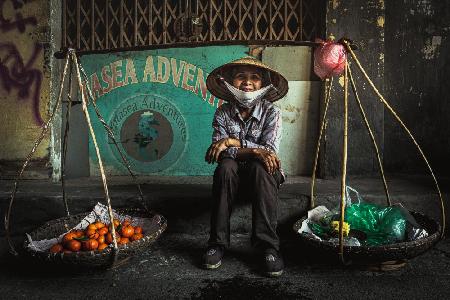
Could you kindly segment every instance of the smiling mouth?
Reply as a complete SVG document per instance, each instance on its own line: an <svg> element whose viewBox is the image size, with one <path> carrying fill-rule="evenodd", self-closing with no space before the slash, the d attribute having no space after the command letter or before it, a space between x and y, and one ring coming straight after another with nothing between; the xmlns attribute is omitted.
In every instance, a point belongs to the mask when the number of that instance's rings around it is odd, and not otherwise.
<svg viewBox="0 0 450 300"><path fill-rule="evenodd" d="M250 92L254 90L250 88L243 88L241 90L245 91L246 92Z"/></svg>

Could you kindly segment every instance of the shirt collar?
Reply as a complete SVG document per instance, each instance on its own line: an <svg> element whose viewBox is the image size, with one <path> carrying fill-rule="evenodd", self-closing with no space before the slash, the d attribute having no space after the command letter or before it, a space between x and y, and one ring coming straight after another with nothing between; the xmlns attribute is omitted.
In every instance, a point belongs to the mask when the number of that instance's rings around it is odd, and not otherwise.
<svg viewBox="0 0 450 300"><path fill-rule="evenodd" d="M250 116L251 119L252 117L258 120L259 121L261 120L262 110L263 99L261 99L254 107L254 108ZM235 114L239 116L237 117L240 117L240 115L238 107L236 104L236 102L233 102L232 104Z"/></svg>

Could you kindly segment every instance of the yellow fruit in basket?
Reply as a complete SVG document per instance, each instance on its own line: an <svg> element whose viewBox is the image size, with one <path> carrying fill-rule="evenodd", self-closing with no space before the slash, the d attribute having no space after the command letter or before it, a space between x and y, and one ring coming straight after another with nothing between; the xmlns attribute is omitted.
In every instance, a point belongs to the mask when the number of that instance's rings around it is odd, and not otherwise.
<svg viewBox="0 0 450 300"><path fill-rule="evenodd" d="M97 228L95 224L89 224L87 228L87 230L96 230Z"/></svg>
<svg viewBox="0 0 450 300"><path fill-rule="evenodd" d="M55 244L48 250L52 253L58 253L63 251L64 249L62 245L58 243L56 244Z"/></svg>
<svg viewBox="0 0 450 300"><path fill-rule="evenodd" d="M114 219L113 221L114 227L118 227L116 226L120 225L120 221L118 219Z"/></svg>
<svg viewBox="0 0 450 300"><path fill-rule="evenodd" d="M125 227L131 225L131 224L130 220L127 219L122 222L122 226Z"/></svg>
<svg viewBox="0 0 450 300"><path fill-rule="evenodd" d="M350 226L347 222L343 222L343 226L342 227L344 236L348 236L350 230ZM338 221L332 221L331 224L331 226L334 232L339 233L340 222Z"/></svg>
<svg viewBox="0 0 450 300"><path fill-rule="evenodd" d="M142 233L140 234L144 233L142 231L142 227L138 226L136 226L135 225L134 230L135 235L137 233Z"/></svg>

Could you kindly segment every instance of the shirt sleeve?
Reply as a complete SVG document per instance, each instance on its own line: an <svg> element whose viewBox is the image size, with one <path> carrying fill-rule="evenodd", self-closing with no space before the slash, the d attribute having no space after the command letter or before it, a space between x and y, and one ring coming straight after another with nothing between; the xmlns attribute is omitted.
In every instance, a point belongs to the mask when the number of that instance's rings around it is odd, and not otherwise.
<svg viewBox="0 0 450 300"><path fill-rule="evenodd" d="M245 139L241 140L242 147L247 148L259 148L274 152L278 154L281 139L282 127L282 123L281 112L279 108L273 107L273 108L267 117L263 126L259 143L255 143Z"/></svg>
<svg viewBox="0 0 450 300"><path fill-rule="evenodd" d="M229 135L226 131L225 123L226 125L225 115L222 109L221 110L220 108L216 110L213 120L212 124L213 130L212 139L212 143L214 143L224 138L230 137L229 136ZM229 158L236 159L236 157L238 149L237 147L229 147L223 151L220 155L220 158Z"/></svg>
<svg viewBox="0 0 450 300"><path fill-rule="evenodd" d="M212 143L214 143L224 138L228 137L228 135L225 128L225 117L223 111L219 108L218 108L215 113L212 124L213 130L212 139Z"/></svg>

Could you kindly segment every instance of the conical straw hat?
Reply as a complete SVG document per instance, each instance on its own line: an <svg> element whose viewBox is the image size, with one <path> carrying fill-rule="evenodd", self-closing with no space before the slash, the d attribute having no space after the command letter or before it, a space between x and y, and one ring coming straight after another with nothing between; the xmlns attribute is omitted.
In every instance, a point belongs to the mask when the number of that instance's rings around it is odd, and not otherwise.
<svg viewBox="0 0 450 300"><path fill-rule="evenodd" d="M269 101L274 102L285 96L288 91L288 82L285 77L262 62L252 57L243 57L214 69L207 77L207 88L215 97L228 101L232 101L234 98L225 85L223 81L231 79L231 70L233 67L245 65L255 66L263 70L268 74L270 82L276 89L270 89L263 98Z"/></svg>

